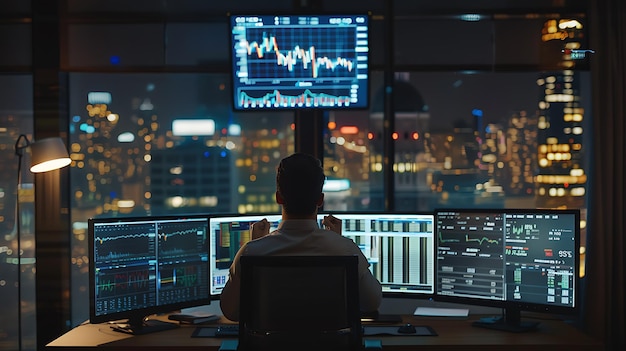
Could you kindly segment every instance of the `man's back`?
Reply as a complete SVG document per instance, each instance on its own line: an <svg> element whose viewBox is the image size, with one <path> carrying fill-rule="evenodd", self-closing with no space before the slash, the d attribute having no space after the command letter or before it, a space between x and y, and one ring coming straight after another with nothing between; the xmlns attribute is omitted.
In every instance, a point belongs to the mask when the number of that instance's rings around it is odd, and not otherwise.
<svg viewBox="0 0 626 351"><path fill-rule="evenodd" d="M220 303L224 316L232 320L239 320L240 288L240 259L242 255L289 255L312 256L327 255L344 256L357 255L359 262L359 291L361 310L365 312L377 311L382 299L382 286L369 270L369 263L354 241L341 236L341 220L329 215L321 221L326 229L319 228L317 222L317 212L324 202L323 186L325 181L324 171L320 160L310 155L302 153L296 153L282 159L277 167L275 200L282 208L281 215L282 221L275 232L269 234L269 222L265 219L253 224L250 236L255 239L245 244L238 252L229 270L229 278L221 294Z"/></svg>
<svg viewBox="0 0 626 351"><path fill-rule="evenodd" d="M261 238L246 243L237 254L230 270L230 278L222 292L221 305L223 313L227 318L232 319L238 317L238 293L240 268L239 261L241 255L258 256L270 255L291 256L311 256L354 255L358 257L359 280L359 288L361 300L361 311L373 311L377 310L382 299L381 284L373 277L369 270L369 263L356 244L350 239L331 231L319 228L315 220L288 220L281 222L277 230Z"/></svg>

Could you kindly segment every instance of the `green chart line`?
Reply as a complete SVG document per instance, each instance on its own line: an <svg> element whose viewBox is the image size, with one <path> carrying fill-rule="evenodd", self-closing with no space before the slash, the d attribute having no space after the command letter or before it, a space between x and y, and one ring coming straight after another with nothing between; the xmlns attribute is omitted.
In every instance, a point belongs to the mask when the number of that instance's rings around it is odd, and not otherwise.
<svg viewBox="0 0 626 351"><path fill-rule="evenodd" d="M482 244L485 241L492 244L497 244L498 242L498 240L494 239L490 239L486 237L481 238L477 239L472 238L471 240L469 237L470 236L466 234L465 237L465 241L468 242L478 242L481 246Z"/></svg>
<svg viewBox="0 0 626 351"><path fill-rule="evenodd" d="M490 239L486 237L480 238L469 238L469 234L465 234L465 242L478 242L481 246L485 241L492 244L497 244L499 240L495 239ZM458 239L443 239L443 238L440 232L439 235L439 242L444 243L457 243L461 241Z"/></svg>
<svg viewBox="0 0 626 351"><path fill-rule="evenodd" d="M440 232L438 236L439 238L439 242L444 243L457 243L461 241L457 239L443 239L443 238Z"/></svg>

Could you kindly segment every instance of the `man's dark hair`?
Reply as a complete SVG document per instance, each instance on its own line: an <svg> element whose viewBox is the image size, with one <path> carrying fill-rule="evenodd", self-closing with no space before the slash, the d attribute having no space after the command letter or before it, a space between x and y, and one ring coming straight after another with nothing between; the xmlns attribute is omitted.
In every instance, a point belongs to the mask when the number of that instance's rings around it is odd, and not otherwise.
<svg viewBox="0 0 626 351"><path fill-rule="evenodd" d="M311 155L303 153L296 153L281 160L277 168L276 183L277 191L284 200L283 207L284 211L290 214L297 215L307 215L313 213L317 210L317 203L322 193L322 189L325 178L323 169L319 160Z"/></svg>

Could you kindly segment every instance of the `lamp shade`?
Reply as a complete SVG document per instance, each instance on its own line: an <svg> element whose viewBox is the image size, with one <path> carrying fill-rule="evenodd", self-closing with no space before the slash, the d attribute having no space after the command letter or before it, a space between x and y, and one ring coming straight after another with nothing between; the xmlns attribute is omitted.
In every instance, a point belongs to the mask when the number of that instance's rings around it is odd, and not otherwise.
<svg viewBox="0 0 626 351"><path fill-rule="evenodd" d="M64 167L71 163L66 147L61 138L57 137L52 137L39 140L30 144L31 152L31 166L30 171L34 173L46 172Z"/></svg>

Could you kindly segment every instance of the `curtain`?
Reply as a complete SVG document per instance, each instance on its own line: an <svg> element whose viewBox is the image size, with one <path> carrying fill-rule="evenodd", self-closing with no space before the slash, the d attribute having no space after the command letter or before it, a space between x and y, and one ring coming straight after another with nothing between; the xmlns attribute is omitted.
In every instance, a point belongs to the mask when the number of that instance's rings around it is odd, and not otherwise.
<svg viewBox="0 0 626 351"><path fill-rule="evenodd" d="M590 334L603 341L608 349L623 349L625 342L626 261L625 226L626 209L625 192L625 180L626 92L626 1L622 0L589 0L590 48L596 51L590 58L592 77L593 97L593 125L592 176L588 221L588 235L586 269L586 291L583 306L583 327Z"/></svg>

